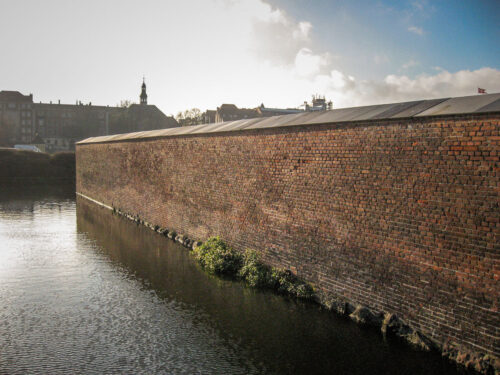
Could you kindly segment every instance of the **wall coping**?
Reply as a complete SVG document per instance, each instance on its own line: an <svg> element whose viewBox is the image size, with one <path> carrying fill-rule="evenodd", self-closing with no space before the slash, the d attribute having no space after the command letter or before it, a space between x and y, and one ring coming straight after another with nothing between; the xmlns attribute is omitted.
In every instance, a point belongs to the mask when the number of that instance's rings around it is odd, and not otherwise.
<svg viewBox="0 0 500 375"><path fill-rule="evenodd" d="M154 130L86 138L76 145L128 141L142 139L158 138L174 136L193 135L261 129L328 124L332 124L381 121L382 120L406 120L414 118L420 119L431 117L454 117L464 115L470 115L494 113L500 113L500 93L460 97L424 100L397 103L335 109L327 111L307 112L269 117L265 117L233 121Z"/></svg>

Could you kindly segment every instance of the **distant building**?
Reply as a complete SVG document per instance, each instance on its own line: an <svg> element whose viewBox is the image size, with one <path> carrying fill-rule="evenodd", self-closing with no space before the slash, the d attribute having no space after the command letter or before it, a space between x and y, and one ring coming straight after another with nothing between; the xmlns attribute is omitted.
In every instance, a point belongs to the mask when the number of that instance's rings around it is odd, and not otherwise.
<svg viewBox="0 0 500 375"><path fill-rule="evenodd" d="M154 105L148 105L146 102L141 104L133 104L126 108L109 108L108 126L109 126L108 134L115 134L169 128L181 126L172 116L167 116L158 108Z"/></svg>
<svg viewBox="0 0 500 375"><path fill-rule="evenodd" d="M312 97L312 106L311 106L306 102L304 102L305 111L309 112L320 111L331 110L332 108L332 101L326 102L325 96L321 97L317 95Z"/></svg>
<svg viewBox="0 0 500 375"><path fill-rule="evenodd" d="M94 106L90 104L86 105L81 104L75 105L61 104L42 103L34 105L34 131L39 134L46 146L47 152L55 152L60 151L73 150L75 142L88 137L100 135L109 134L109 112L121 109L102 106Z"/></svg>
<svg viewBox="0 0 500 375"><path fill-rule="evenodd" d="M304 102L304 109L296 108L268 108L262 103L258 108L239 108L233 104L222 104L216 111L208 110L203 114L203 123L218 123L228 121L233 121L243 119L248 119L262 117L267 117L305 112L332 110L332 101L326 102L325 97L313 96L312 105L310 105L306 102Z"/></svg>
<svg viewBox="0 0 500 375"><path fill-rule="evenodd" d="M0 91L0 146L11 145L18 142L21 143L29 143L33 135L33 95L23 95L17 91Z"/></svg>
<svg viewBox="0 0 500 375"><path fill-rule="evenodd" d="M304 110L296 108L289 108L285 109L277 108L269 108L265 107L263 103L262 103L260 107L257 108L258 112L260 113L262 117L268 117L282 115L288 114L299 113L304 112Z"/></svg>
<svg viewBox="0 0 500 375"><path fill-rule="evenodd" d="M141 87L140 102L141 105L147 105L147 98L146 87L145 80L143 77L143 82Z"/></svg>
<svg viewBox="0 0 500 375"><path fill-rule="evenodd" d="M235 104L223 104L217 108L215 115L215 123L218 123L227 121L231 121L250 118L261 117L261 116L257 109L238 108Z"/></svg>
<svg viewBox="0 0 500 375"><path fill-rule="evenodd" d="M216 111L217 110L208 110L204 113L203 114L203 122L204 124L215 123Z"/></svg>
<svg viewBox="0 0 500 375"><path fill-rule="evenodd" d="M140 97L140 104L133 104L128 107L95 106L90 103L85 105L80 102L74 105L66 104L34 103L32 94L26 96L16 91L0 91L0 146L11 145L17 143L28 144L33 143L38 135L37 144L43 143L47 152L73 150L75 142L88 137L129 132L177 127L179 125L175 119L166 115L154 105L147 105L146 85L143 79Z"/></svg>

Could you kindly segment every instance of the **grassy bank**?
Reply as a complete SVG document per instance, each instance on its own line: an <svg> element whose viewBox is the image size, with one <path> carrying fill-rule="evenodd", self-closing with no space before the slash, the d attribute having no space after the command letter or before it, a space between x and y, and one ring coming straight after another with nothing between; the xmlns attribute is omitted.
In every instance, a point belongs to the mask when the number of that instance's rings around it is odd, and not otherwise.
<svg viewBox="0 0 500 375"><path fill-rule="evenodd" d="M14 185L36 183L53 183L58 182L66 184L75 184L75 152L63 152L54 154L40 153L29 151L9 149L0 149L0 184L5 185Z"/></svg>

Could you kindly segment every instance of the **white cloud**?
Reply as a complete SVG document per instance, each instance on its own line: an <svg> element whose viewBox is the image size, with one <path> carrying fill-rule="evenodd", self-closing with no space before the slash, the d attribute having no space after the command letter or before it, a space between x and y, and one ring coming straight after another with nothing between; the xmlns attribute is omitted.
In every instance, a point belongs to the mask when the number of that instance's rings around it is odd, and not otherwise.
<svg viewBox="0 0 500 375"><path fill-rule="evenodd" d="M239 105L251 106L263 102L267 105L287 107L297 105L314 93L324 95L333 101L335 107L342 107L454 96L471 95L475 93L478 87L486 87L490 92L500 90L500 71L487 67L471 71L467 70L452 72L442 69L433 74L423 74L413 78L404 74L391 74L379 80L366 81L357 79L337 67L333 55L336 51L322 52L315 51L311 23L304 21L295 21L284 12L267 6L259 0L260 5L258 10L260 18L251 15L253 33L251 39L252 46L256 47L247 58L252 61L250 75L244 79L245 84L239 87L248 95L240 95L241 103L233 94L232 99ZM374 62L381 64L389 62L387 55L382 52L374 56ZM408 69L419 65L418 61L412 59L403 64L402 69ZM423 34L423 30L415 27L417 33Z"/></svg>
<svg viewBox="0 0 500 375"><path fill-rule="evenodd" d="M339 50L318 50L314 35L314 25L306 20L295 20L282 10L271 6L263 0L186 0L181 2L151 1L146 7L141 3L130 0L104 2L93 0L72 3L72 12L82 14L82 22L76 23L64 16L66 0L54 0L49 7L35 1L27 16L33 28L21 30L10 38L5 39L6 47L19 52L3 57L0 78L4 84L27 93L33 92L37 100L61 100L70 104L77 99L102 104L112 104L124 99L137 100L142 74L146 75L150 102L169 114L188 108L212 109L225 102L244 107L254 107L263 102L268 106L277 107L298 106L315 93L324 95L338 107L474 94L478 87L486 88L488 92L500 91L500 70L489 68L451 72L443 69L413 78L404 72L369 81L363 80L338 66ZM141 34L129 26L139 13L150 21L141 26ZM391 63L384 51L380 51L367 64L367 70L372 68L369 63ZM0 26L0 35L15 27L16 19L6 19ZM67 53L57 56L51 53L54 45L67 45ZM58 25L62 22L65 33L56 33L46 28L46 24ZM33 52L39 57L40 64L24 64L32 61ZM35 40L30 36L35 28L42 34ZM176 15L165 22L165 13ZM85 20L92 20L94 26L89 29ZM17 71L24 70L22 75L4 73ZM415 63L411 60L405 63L407 69ZM98 14L93 11L98 4L101 8ZM111 39L115 48L108 47ZM10 7L18 6L15 1Z"/></svg>
<svg viewBox="0 0 500 375"><path fill-rule="evenodd" d="M197 84L194 90L187 90L187 86L179 86L176 96L184 97L184 107L214 108L224 102L234 103L240 106L253 107L263 102L268 106L284 107L297 106L316 92L332 100L335 108L342 107L475 94L477 87L484 87L490 92L500 90L500 71L486 67L481 69L452 72L442 69L433 74L423 74L413 78L404 74L391 74L379 80L359 80L336 66L336 51L317 51L313 38L314 25L305 20L295 20L282 10L273 8L262 0L241 0L228 2L223 10L217 7L220 3L216 1L212 5L216 7L211 13L218 18L210 20L210 24L217 24L214 30L208 29L203 37L207 42L201 56L207 54L209 58L197 59L193 62L185 59L180 62L180 69L191 63ZM374 62L382 64L390 61L387 55L381 52L374 57ZM420 63L412 59L403 64L402 69L408 69ZM414 27L417 34L424 34L422 29ZM209 55L214 51L221 54L216 56Z"/></svg>
<svg viewBox="0 0 500 375"><path fill-rule="evenodd" d="M263 102L269 106L280 106L287 107L297 105L314 93L324 95L333 101L334 107L344 107L454 96L474 95L478 87L485 87L491 91L500 90L500 71L487 67L471 71L467 70L451 72L442 69L433 74L423 74L413 78L404 74L391 74L379 80L359 80L338 68L331 52L321 52L315 51L311 33L313 26L309 23L295 21L283 12L278 12L279 16L269 17L263 16L253 24L252 30L258 30L253 36L252 43L260 48L252 50L254 61L254 71L259 71L259 77L251 76L247 82L262 87L260 91L252 93L252 98L235 104L250 106ZM381 64L389 62L388 56L382 52L373 57L375 63ZM411 59L401 66L404 71L420 64L417 60ZM423 34L423 29L416 28L417 33ZM269 7L268 12L277 12ZM496 81L496 86L491 84Z"/></svg>
<svg viewBox="0 0 500 375"><path fill-rule="evenodd" d="M417 9L421 11L422 11L424 7L424 3L421 1L415 1L411 3L413 4L412 5Z"/></svg>
<svg viewBox="0 0 500 375"><path fill-rule="evenodd" d="M410 26L409 28L408 26L408 31L409 31L418 35L422 36L424 34L424 30L420 27L414 26Z"/></svg>
<svg viewBox="0 0 500 375"><path fill-rule="evenodd" d="M304 77L310 77L320 73L321 68L328 65L328 57L324 55L322 57L321 55L313 54L311 50L307 48L303 48L299 50L295 58L294 66L296 71L299 76Z"/></svg>
<svg viewBox="0 0 500 375"><path fill-rule="evenodd" d="M477 92L477 87L485 87L493 92L500 90L500 70L485 67L477 70L463 70L453 73L443 70L434 75L422 74L413 79L405 75L389 75L381 82L364 82L355 88L355 95L349 95L360 104L375 103L384 103L455 96L461 96L472 95Z"/></svg>
<svg viewBox="0 0 500 375"><path fill-rule="evenodd" d="M303 40L309 40L309 34L312 28L312 24L308 22L299 22L298 27L298 29L294 30L292 35L294 39Z"/></svg>
<svg viewBox="0 0 500 375"><path fill-rule="evenodd" d="M387 55L383 54L376 54L374 57L374 61L375 63L380 65L381 64L385 64L389 62L389 59Z"/></svg>
<svg viewBox="0 0 500 375"><path fill-rule="evenodd" d="M433 13L437 10L434 6L429 4L427 0L418 0L412 2L413 9L422 15L426 16Z"/></svg>
<svg viewBox="0 0 500 375"><path fill-rule="evenodd" d="M413 67L418 65L419 63L419 62L412 59L402 65L401 69L406 70Z"/></svg>
<svg viewBox="0 0 500 375"><path fill-rule="evenodd" d="M325 96L333 101L335 107L342 107L454 96L471 95L475 93L478 87L486 87L491 91L500 90L500 71L492 68L484 68L472 71L464 70L452 73L442 69L431 75L423 74L413 78L406 75L390 74L380 80L365 81L357 79L335 66L335 60L331 58L332 54L314 51L309 31L313 26L309 24L303 38L299 40L295 35L300 29L300 22L295 22L283 13L279 21L281 30L289 33L289 38L293 47L284 51L280 49L280 40L275 38L267 39L270 44L266 46L266 52L278 50L283 53L281 57L294 53L294 59L288 59L288 64L282 65L279 59L266 58L265 74L267 83L265 91L269 95L259 100L274 105L290 106L301 102L314 92ZM386 54L381 53L374 56L374 62L380 64L390 61ZM417 60L411 59L401 66L405 71L420 64ZM495 87L491 87L491 82L497 82ZM260 26L266 29L265 25L261 23ZM417 28L420 33L424 32ZM272 52L270 56L275 57Z"/></svg>
<svg viewBox="0 0 500 375"><path fill-rule="evenodd" d="M260 15L260 19L255 20L252 24L253 43L252 48L259 58L283 65L293 64L297 55L302 49L310 46L311 42L310 34L312 29L312 23L304 21L297 22L288 17L285 13L277 9L273 10L269 5L267 11L263 9L263 14ZM264 6L266 5L259 0Z"/></svg>

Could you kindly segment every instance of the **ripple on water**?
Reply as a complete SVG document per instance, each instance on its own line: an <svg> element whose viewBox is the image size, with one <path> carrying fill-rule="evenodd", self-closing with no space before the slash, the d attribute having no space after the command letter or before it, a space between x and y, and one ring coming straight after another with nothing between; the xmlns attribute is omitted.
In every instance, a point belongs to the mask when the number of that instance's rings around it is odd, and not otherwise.
<svg viewBox="0 0 500 375"><path fill-rule="evenodd" d="M146 229L119 218L92 205L78 202L78 216L75 201L70 199L31 199L0 201L0 373L81 374L124 373L143 374L260 374L264 373L353 374L452 374L456 371L437 356L413 352L405 348L382 341L378 333L367 331L308 304L299 304L275 295L248 289L240 284L210 277L202 272L185 250Z"/></svg>
<svg viewBox="0 0 500 375"><path fill-rule="evenodd" d="M96 252L96 243L85 236L76 235L75 202L63 202L58 204L42 203L18 210L20 205L3 205L0 219L0 257L5 260L0 267L0 355L0 373L114 373L180 373L191 374L212 372L236 373L257 372L250 360L242 366L233 348L222 340L211 326L194 323L194 312L177 302L160 299L152 290L145 291L141 282L127 274L125 267L115 267L111 261L101 253Z"/></svg>

